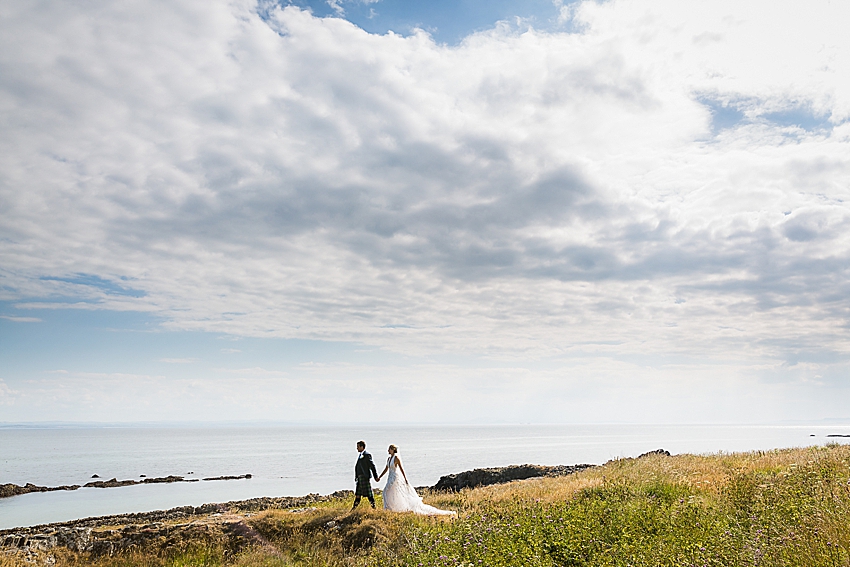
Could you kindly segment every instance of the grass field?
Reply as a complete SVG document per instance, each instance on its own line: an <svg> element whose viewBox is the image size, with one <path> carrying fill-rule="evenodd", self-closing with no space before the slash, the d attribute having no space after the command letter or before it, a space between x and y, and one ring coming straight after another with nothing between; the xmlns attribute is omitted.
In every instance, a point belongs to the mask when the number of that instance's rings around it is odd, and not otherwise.
<svg viewBox="0 0 850 567"><path fill-rule="evenodd" d="M287 566L291 565L444 567L547 566L582 567L625 566L850 566L850 446L833 446L738 454L661 456L619 460L568 477L536 479L448 494L427 495L426 502L460 513L457 519L433 519L366 509L349 514L350 501L330 501L308 512L267 511L245 520L258 534L257 545L234 553L213 542L200 542L162 553L142 553L102 558L95 562L103 567L130 565L163 566ZM69 553L55 557L57 566L91 564L89 558Z"/></svg>

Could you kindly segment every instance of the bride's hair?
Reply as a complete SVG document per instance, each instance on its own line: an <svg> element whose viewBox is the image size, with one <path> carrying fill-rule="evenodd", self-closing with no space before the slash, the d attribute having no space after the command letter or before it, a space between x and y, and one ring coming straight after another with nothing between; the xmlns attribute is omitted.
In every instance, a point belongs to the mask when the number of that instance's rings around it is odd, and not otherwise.
<svg viewBox="0 0 850 567"><path fill-rule="evenodd" d="M398 451L398 447L396 445L392 444L390 445L389 446L389 450L390 450L394 453L396 453Z"/></svg>

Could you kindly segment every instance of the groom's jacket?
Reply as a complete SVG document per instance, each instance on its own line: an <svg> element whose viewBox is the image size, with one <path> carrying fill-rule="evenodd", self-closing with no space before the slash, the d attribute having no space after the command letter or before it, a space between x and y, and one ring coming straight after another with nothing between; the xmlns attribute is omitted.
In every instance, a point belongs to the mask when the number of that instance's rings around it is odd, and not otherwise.
<svg viewBox="0 0 850 567"><path fill-rule="evenodd" d="M355 465L355 479L360 478L368 479L371 477L377 478L378 475L371 456L365 449L360 455Z"/></svg>

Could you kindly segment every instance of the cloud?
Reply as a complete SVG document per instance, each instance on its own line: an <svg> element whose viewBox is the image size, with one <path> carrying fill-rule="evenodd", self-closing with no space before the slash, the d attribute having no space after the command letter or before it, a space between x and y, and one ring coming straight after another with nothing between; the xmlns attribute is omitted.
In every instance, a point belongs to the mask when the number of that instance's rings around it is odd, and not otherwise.
<svg viewBox="0 0 850 567"><path fill-rule="evenodd" d="M268 377L285 377L288 373L284 371L276 370L271 370L260 367L252 367L250 368L241 368L237 369L225 368L220 368L214 369L215 371L227 374L232 374L249 376Z"/></svg>
<svg viewBox="0 0 850 567"><path fill-rule="evenodd" d="M372 4L376 4L382 0L326 0L327 5L330 6L339 17L343 17L345 15L345 11L344 4L353 4L353 3L369 5Z"/></svg>
<svg viewBox="0 0 850 567"><path fill-rule="evenodd" d="M743 366L793 357L788 339L848 356L845 335L850 312L848 210L850 89L846 76L849 43L838 23L848 19L844 4L816 2L800 10L771 10L754 3L584 2L569 11L574 33L521 32L501 26L472 35L453 48L437 44L425 33L372 35L339 18L318 18L291 6L259 16L253 2L182 2L90 7L57 3L49 10L21 4L0 23L0 102L6 122L1 141L0 297L28 305L77 304L86 308L151 311L164 318L166 328L251 335L356 341L413 354L461 352L501 359L566 355L583 341L615 341L621 354L733 359Z"/></svg>
<svg viewBox="0 0 850 567"><path fill-rule="evenodd" d="M15 387L13 402L4 414L4 420L33 421L33 415L49 415L51 420L122 421L171 419L184 421L257 420L300 421L345 423L368 421L374 423L425 422L474 423L510 422L602 423L647 421L670 423L731 420L749 423L763 422L780 415L814 417L845 414L846 386L839 385L848 370L848 364L743 365L738 361L703 363L687 359L648 362L648 358L618 361L616 345L577 345L575 356L552 362L494 364L486 361L461 368L456 364L419 361L394 364L321 363L278 370L273 367L216 368L188 378L183 372L163 375L98 372L74 372L29 380ZM0 382L0 404L4 400Z"/></svg>
<svg viewBox="0 0 850 567"><path fill-rule="evenodd" d="M0 381L0 405L5 405L10 406L14 404L17 396L19 392L10 388L1 378Z"/></svg>
<svg viewBox="0 0 850 567"><path fill-rule="evenodd" d="M338 16L344 16L345 11L342 5L342 0L327 0L327 4L336 12Z"/></svg>
<svg viewBox="0 0 850 567"><path fill-rule="evenodd" d="M35 317L12 316L6 315L0 315L0 319L3 319L15 322L22 322L27 323L38 322L42 322L42 319Z"/></svg>

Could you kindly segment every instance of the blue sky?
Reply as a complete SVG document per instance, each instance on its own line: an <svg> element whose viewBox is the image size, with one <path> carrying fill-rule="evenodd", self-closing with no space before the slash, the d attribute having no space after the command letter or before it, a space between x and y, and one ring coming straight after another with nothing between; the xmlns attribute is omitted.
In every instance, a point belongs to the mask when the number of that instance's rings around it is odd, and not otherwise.
<svg viewBox="0 0 850 567"><path fill-rule="evenodd" d="M518 22L540 29L549 29L557 26L561 7L570 3L559 4L548 0L463 0L457 1L381 0L377 1L349 0L330 2L319 0L293 0L287 4L311 10L318 17L343 17L370 33L384 34L390 31L399 34L407 35L415 29L424 29L438 42L455 44L472 33L491 29L496 22L504 21L516 26Z"/></svg>
<svg viewBox="0 0 850 567"><path fill-rule="evenodd" d="M768 422L845 418L850 374L850 121L850 45L842 27L850 8L823 0L775 10L769 2L588 1L460 2L283 2L175 0L156 3L15 3L0 24L0 422L77 421L228 421L465 423Z"/></svg>

